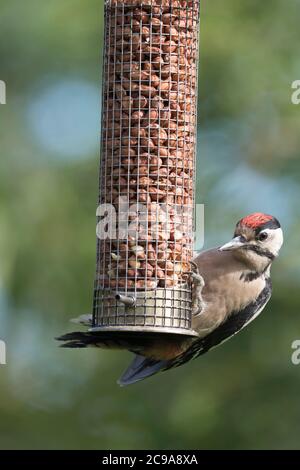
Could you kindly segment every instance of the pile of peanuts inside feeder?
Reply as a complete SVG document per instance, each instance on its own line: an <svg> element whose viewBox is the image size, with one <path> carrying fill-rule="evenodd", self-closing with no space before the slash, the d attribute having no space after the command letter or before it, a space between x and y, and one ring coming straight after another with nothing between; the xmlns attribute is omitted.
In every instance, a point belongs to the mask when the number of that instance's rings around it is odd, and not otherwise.
<svg viewBox="0 0 300 470"><path fill-rule="evenodd" d="M194 199L194 181L196 126L196 105L199 1L167 0L107 0L105 8L106 16L103 89L102 146L100 189L100 204L112 204L116 212L117 226L116 236L112 239L98 240L98 285L105 289L120 290L170 288L186 284L193 252L193 239L192 226Z"/></svg>

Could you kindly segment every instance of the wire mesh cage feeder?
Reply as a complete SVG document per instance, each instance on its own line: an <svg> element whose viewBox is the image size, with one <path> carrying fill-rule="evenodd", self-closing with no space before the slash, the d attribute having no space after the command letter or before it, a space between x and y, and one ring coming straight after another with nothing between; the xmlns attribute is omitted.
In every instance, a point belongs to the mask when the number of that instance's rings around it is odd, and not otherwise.
<svg viewBox="0 0 300 470"><path fill-rule="evenodd" d="M121 332L135 334L167 334L196 335L191 326L192 308L192 290L190 275L193 252L193 233L197 114L197 74L200 6L200 0L105 0L105 22L101 154L97 239L97 261L93 308L93 332Z"/></svg>

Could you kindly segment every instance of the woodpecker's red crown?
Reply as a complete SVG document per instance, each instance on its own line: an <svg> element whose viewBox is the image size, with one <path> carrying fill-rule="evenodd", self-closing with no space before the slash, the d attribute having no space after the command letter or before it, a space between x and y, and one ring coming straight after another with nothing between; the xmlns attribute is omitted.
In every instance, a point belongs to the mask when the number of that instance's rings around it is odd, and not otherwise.
<svg viewBox="0 0 300 470"><path fill-rule="evenodd" d="M249 215L240 220L237 224L236 230L239 231L251 230L253 234L257 234L261 231L268 228L273 230L277 229L281 227L279 221L274 217L270 215L262 213L257 212Z"/></svg>
<svg viewBox="0 0 300 470"><path fill-rule="evenodd" d="M243 218L239 223L255 230L259 227L263 226L267 223L274 220L273 216L262 213L257 212L249 215Z"/></svg>

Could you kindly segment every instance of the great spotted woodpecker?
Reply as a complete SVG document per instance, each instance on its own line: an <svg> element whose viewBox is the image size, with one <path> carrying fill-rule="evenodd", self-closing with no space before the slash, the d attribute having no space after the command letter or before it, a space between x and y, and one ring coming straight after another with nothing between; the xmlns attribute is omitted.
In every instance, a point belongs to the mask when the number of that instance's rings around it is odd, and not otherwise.
<svg viewBox="0 0 300 470"><path fill-rule="evenodd" d="M135 358L117 383L123 386L135 383L159 372L180 366L197 357L204 354L236 334L245 327L260 314L270 299L272 290L270 275L271 264L278 255L283 242L283 234L280 224L275 217L261 213L254 213L240 220L236 226L233 240L220 247L203 252L193 260L194 271L192 275L193 279L193 311L192 328L198 333L198 337L170 337L163 339L131 340L129 336L127 340L100 341L96 333L71 333L57 339L67 342L64 347L81 347L92 346L127 349L135 353ZM90 319L86 318L82 323L89 323Z"/></svg>

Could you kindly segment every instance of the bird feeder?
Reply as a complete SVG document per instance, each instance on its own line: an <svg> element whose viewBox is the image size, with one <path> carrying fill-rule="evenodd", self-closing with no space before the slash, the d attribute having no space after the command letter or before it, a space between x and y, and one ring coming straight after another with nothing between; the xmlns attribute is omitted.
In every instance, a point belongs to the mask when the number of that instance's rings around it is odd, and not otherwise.
<svg viewBox="0 0 300 470"><path fill-rule="evenodd" d="M193 253L193 229L195 178L197 95L197 72L200 0L105 0L105 26L102 115L101 159L99 183L99 198L97 236L97 261L93 308L93 332L128 332L135 334L157 333L197 335L191 328L192 290L190 276Z"/></svg>

